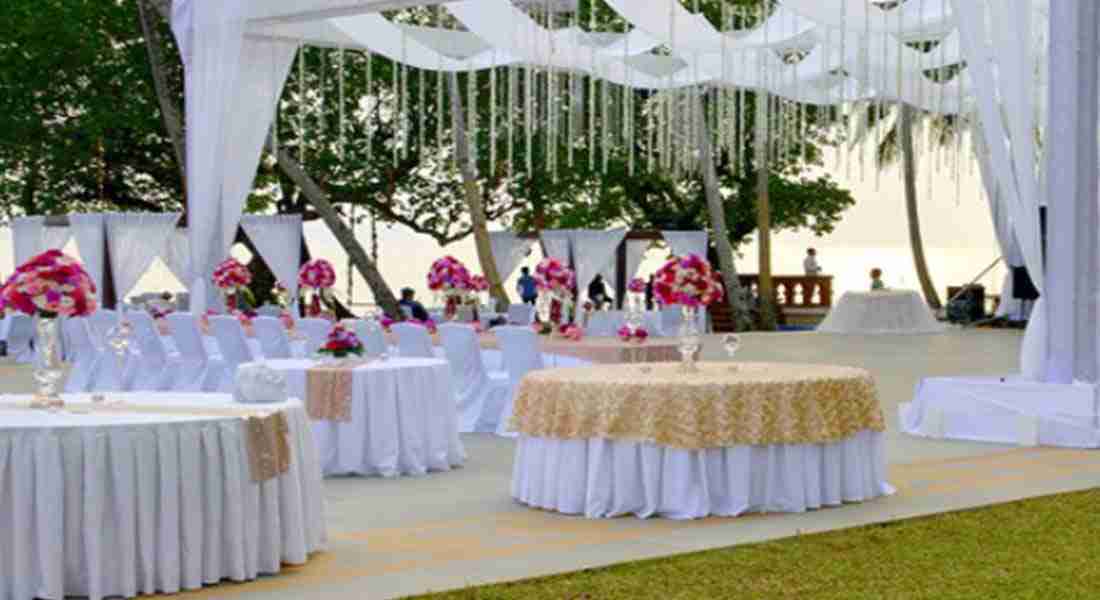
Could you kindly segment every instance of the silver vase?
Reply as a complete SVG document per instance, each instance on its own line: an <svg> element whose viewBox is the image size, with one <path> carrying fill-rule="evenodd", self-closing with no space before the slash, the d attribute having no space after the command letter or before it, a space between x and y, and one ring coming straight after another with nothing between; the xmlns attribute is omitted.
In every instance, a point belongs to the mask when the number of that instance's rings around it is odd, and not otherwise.
<svg viewBox="0 0 1100 600"><path fill-rule="evenodd" d="M34 379L36 383L36 389L32 404L37 408L58 409L64 406L64 402L60 395L60 386L63 375L63 370L60 331L61 320L57 318L38 317L36 321L36 330L35 347L36 353L35 362Z"/></svg>
<svg viewBox="0 0 1100 600"><path fill-rule="evenodd" d="M699 371L696 361L696 356L701 346L702 341L697 322L698 308L690 306L682 306L682 319L679 332L680 338L681 370L685 373L695 373Z"/></svg>

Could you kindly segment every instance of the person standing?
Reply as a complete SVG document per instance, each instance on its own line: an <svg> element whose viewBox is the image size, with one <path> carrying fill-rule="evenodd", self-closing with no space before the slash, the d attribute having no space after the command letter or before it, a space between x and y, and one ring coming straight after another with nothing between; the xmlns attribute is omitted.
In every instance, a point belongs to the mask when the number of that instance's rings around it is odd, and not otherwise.
<svg viewBox="0 0 1100 600"><path fill-rule="evenodd" d="M535 279L530 274L529 267L523 267L521 271L521 275L517 283L517 291L523 303L533 305L537 302L538 293Z"/></svg>
<svg viewBox="0 0 1100 600"><path fill-rule="evenodd" d="M401 290L401 299L399 303L403 310L406 310L409 316L413 319L421 321L429 321L430 315L421 303L415 300L415 291L411 288L406 287Z"/></svg>
<svg viewBox="0 0 1100 600"><path fill-rule="evenodd" d="M608 301L606 287L602 275L597 274L588 287L588 297L598 310L602 310L604 304Z"/></svg>
<svg viewBox="0 0 1100 600"><path fill-rule="evenodd" d="M655 275L651 274L645 286L645 307L648 312L654 310L654 291Z"/></svg>
<svg viewBox="0 0 1100 600"><path fill-rule="evenodd" d="M817 276L822 273L822 269L816 258L816 249L812 248L807 249L807 254L804 260L804 271L807 276Z"/></svg>

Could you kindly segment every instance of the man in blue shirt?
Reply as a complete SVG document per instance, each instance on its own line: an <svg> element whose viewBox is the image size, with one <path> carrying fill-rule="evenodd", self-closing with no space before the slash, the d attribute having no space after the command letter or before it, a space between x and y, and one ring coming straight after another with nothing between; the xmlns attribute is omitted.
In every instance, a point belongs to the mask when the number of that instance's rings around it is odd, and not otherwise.
<svg viewBox="0 0 1100 600"><path fill-rule="evenodd" d="M411 313L411 318L422 321L427 321L430 317L423 305L414 299L415 295L415 291L411 288L405 288L401 290L401 299L398 304L409 313Z"/></svg>
<svg viewBox="0 0 1100 600"><path fill-rule="evenodd" d="M521 276L518 281L517 286L517 292L520 296L523 303L535 305L538 294L535 280L530 274L528 267L523 267L521 271Z"/></svg>

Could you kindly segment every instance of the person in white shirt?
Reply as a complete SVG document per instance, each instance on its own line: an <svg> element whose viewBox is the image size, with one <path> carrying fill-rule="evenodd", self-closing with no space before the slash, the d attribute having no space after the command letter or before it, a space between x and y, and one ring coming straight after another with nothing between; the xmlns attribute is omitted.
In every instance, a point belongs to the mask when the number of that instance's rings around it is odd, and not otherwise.
<svg viewBox="0 0 1100 600"><path fill-rule="evenodd" d="M816 251L813 247L807 250L807 255L804 261L804 270L806 275L811 276L816 276L821 274L822 270L821 266L818 263L816 257Z"/></svg>

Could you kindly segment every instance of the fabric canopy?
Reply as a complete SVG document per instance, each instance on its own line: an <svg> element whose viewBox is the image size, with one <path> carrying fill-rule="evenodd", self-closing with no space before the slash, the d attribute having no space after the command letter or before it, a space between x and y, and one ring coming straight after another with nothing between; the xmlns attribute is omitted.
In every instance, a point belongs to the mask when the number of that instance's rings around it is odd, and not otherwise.
<svg viewBox="0 0 1100 600"><path fill-rule="evenodd" d="M45 218L41 216L32 216L14 219L11 224L14 255L14 263L17 268L31 258L45 251L43 235L45 227Z"/></svg>
<svg viewBox="0 0 1100 600"><path fill-rule="evenodd" d="M490 236L491 248L498 274L502 280L506 280L512 275L523 260L527 256L534 241L530 239L521 238L512 232L502 231L491 231Z"/></svg>
<svg viewBox="0 0 1100 600"><path fill-rule="evenodd" d="M301 264L301 253L303 232L302 227L302 219L300 215L278 215L274 216L246 216L242 218L241 225L264 261L276 277L285 287L291 299L298 298L298 274Z"/></svg>
<svg viewBox="0 0 1100 600"><path fill-rule="evenodd" d="M704 231L663 231L662 235L670 247L672 254L679 256L685 256L689 254L696 254L705 258L707 256L708 240L708 234Z"/></svg>
<svg viewBox="0 0 1100 600"><path fill-rule="evenodd" d="M575 258L575 265L579 295L582 301L588 300L588 285L596 275L600 273L615 255L617 249L624 239L627 233L625 228L606 231L579 230L572 232L572 240ZM612 282L607 282L609 288Z"/></svg>
<svg viewBox="0 0 1100 600"><path fill-rule="evenodd" d="M545 230L541 232L541 239L545 255L559 260L567 265L571 265L573 261L572 244L572 232L567 230Z"/></svg>
<svg viewBox="0 0 1100 600"><path fill-rule="evenodd" d="M103 214L74 214L69 216L70 227L85 269L97 287L97 297L102 300L103 296L106 268L106 241L105 220Z"/></svg>
<svg viewBox="0 0 1100 600"><path fill-rule="evenodd" d="M111 271L117 297L121 303L135 287L142 276L162 252L162 247L149 241L167 239L172 233L180 217L180 213L151 214L106 214L107 241L110 255Z"/></svg>

